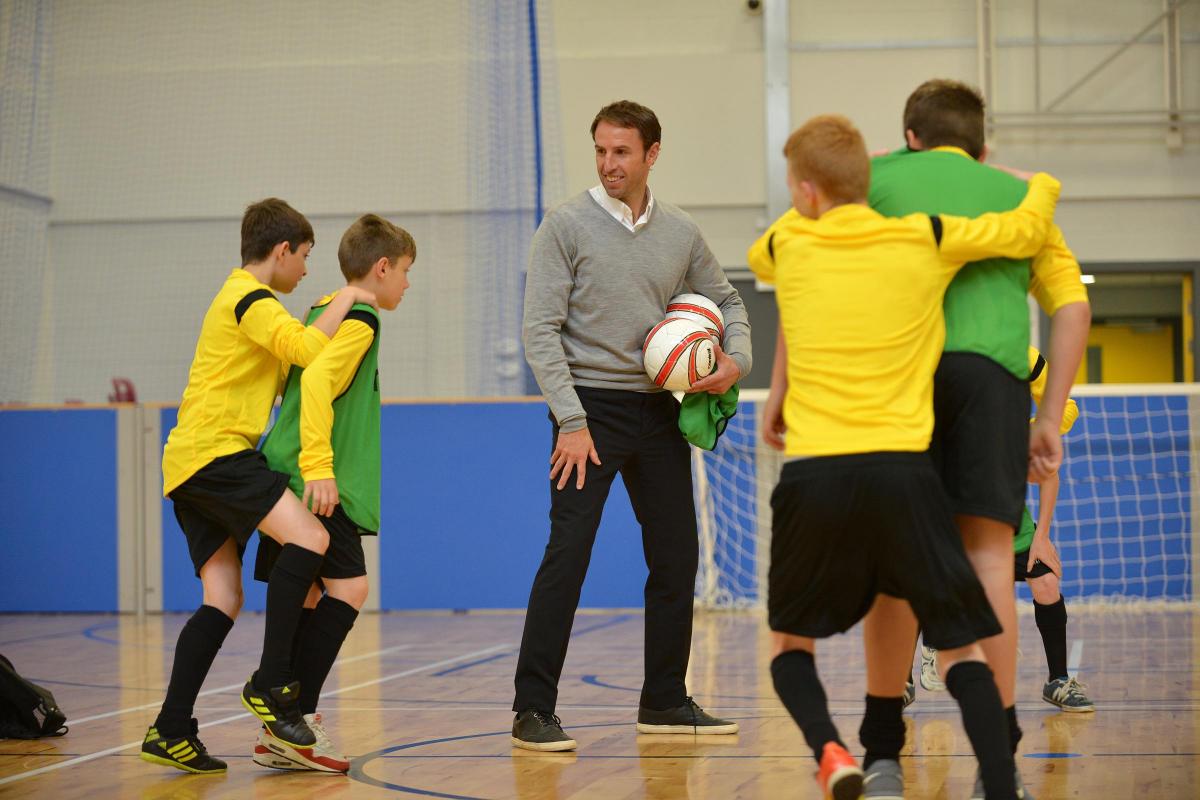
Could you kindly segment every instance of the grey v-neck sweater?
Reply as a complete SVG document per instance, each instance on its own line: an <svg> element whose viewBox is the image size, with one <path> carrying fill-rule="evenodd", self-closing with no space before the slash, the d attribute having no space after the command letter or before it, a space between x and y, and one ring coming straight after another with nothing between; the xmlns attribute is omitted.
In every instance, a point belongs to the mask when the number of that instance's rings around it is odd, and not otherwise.
<svg viewBox="0 0 1200 800"><path fill-rule="evenodd" d="M704 241L696 224L685 212L656 198L649 222L633 233L610 215L585 191L547 213L532 241L524 303L523 334L526 359L562 431L569 432L586 427L586 416L574 388L580 386L647 392L660 391L644 372L641 347L648 331L664 317L669 298L681 292L694 292L710 298L722 309L725 325L724 350L738 365L744 378L752 367L750 328L744 305Z"/></svg>

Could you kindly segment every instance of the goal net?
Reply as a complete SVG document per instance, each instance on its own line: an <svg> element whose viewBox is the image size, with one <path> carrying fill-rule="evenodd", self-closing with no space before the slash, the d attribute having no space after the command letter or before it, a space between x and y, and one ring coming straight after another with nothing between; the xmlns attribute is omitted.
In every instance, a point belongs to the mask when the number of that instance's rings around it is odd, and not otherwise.
<svg viewBox="0 0 1200 800"><path fill-rule="evenodd" d="M1063 562L1062 592L1068 599L1096 601L1193 601L1195 519L1200 492L1194 461L1200 446L1200 386L1173 385L1079 386L1073 393L1082 416L1064 439L1064 466L1050 535ZM739 410L713 452L694 451L696 501L701 541L701 560L696 589L697 604L711 608L737 608L765 606L771 520L769 500L783 462L780 454L763 444L760 434L763 391L745 391ZM1037 518L1037 487L1031 485L1028 500L1031 512ZM1019 595L1028 599L1028 590L1022 584Z"/></svg>

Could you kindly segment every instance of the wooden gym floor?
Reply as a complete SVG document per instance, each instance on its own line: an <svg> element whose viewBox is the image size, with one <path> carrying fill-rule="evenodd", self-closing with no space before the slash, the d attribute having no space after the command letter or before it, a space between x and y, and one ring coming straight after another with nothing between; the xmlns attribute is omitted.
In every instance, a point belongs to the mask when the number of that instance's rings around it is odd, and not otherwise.
<svg viewBox="0 0 1200 800"><path fill-rule="evenodd" d="M241 707L237 692L258 660L262 616L246 615L236 624L210 675L196 710L207 747L231 766L224 776L192 776L143 762L137 757L140 740L162 701L176 635L187 616L0 615L0 649L23 674L51 689L70 719L67 737L34 741L0 740L0 798L137 798L151 800L405 798L518 798L522 800L677 800L817 798L813 762L800 735L774 696L767 667L768 634L759 613L697 614L689 688L703 707L741 722L742 732L735 737L640 736L633 729L642 670L642 617L636 613L580 613L562 680L558 713L580 746L576 754L536 754L509 748L512 678L523 613L368 614L360 618L327 685L321 708L335 742L356 758L350 776L276 772L256 766L249 757L257 726ZM1099 707L1095 714L1065 714L1040 700L1045 660L1031 614L1021 614L1022 657L1018 701L1025 736L1018 765L1036 798L1196 798L1200 787L1200 612L1193 608L1070 608L1071 659ZM974 761L949 696L921 691L908 712L910 735L903 760L910 798L966 798L974 776ZM824 643L817 658L836 723L856 754L864 680L860 639L855 631Z"/></svg>

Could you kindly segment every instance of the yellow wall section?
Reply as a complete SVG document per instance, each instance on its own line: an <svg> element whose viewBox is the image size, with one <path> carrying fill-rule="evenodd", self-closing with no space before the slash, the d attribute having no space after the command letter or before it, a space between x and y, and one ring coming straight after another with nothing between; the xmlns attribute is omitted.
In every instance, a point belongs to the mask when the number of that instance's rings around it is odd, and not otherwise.
<svg viewBox="0 0 1200 800"><path fill-rule="evenodd" d="M1136 330L1128 326L1106 325L1094 325L1089 333L1088 347L1101 347L1101 364L1103 383L1147 383L1174 382L1173 352L1174 332L1172 325L1164 325L1154 331L1148 332ZM1076 383L1083 383L1087 381L1085 357L1076 376Z"/></svg>

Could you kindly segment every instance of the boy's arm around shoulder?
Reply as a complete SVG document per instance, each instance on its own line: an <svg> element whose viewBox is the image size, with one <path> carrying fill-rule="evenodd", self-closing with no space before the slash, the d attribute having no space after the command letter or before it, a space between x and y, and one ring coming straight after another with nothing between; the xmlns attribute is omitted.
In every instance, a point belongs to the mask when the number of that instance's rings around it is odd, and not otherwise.
<svg viewBox="0 0 1200 800"><path fill-rule="evenodd" d="M329 344L305 370L301 377L300 434L301 449L299 459L301 476L307 485L312 482L334 479L331 437L334 418L332 403L348 388L377 333L377 319L368 312L355 310L342 322Z"/></svg>
<svg viewBox="0 0 1200 800"><path fill-rule="evenodd" d="M251 340L268 350L282 362L307 367L328 343L354 302L375 303L374 295L352 286L338 293L325 312L313 325L306 326L291 315L278 299L268 293L262 302L255 301L245 308L238 320L239 327Z"/></svg>
<svg viewBox="0 0 1200 800"><path fill-rule="evenodd" d="M943 260L957 264L993 257L1026 258L1033 256L1041 249L1052 224L1055 207L1062 185L1053 177L1045 173L1038 173L1030 179L1026 196L1020 205L1012 211L985 214L974 219L945 215L939 217L941 226L940 250Z"/></svg>

